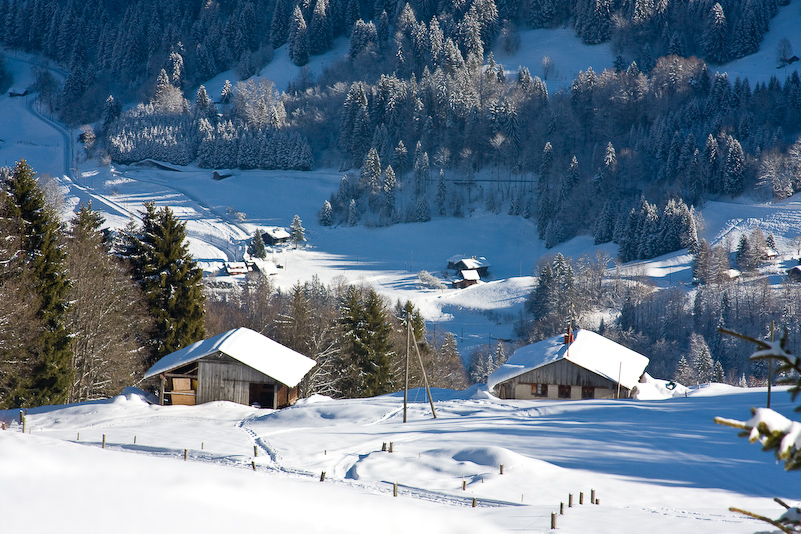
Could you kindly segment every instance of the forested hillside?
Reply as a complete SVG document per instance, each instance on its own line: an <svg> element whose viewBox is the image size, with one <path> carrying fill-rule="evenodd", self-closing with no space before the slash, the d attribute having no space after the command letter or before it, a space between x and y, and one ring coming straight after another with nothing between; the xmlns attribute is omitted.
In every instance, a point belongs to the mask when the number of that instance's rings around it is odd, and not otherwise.
<svg viewBox="0 0 801 534"><path fill-rule="evenodd" d="M536 219L540 236L550 246L584 232L594 232L598 243L612 240L623 245L621 259L646 258L693 243L694 216L685 209L715 195L736 196L759 185L781 199L801 188L798 182L801 81L796 74L761 85L715 73L708 67L754 52L781 2L774 0L739 2L625 0L416 2L343 0L182 2L138 1L49 2L20 0L0 3L5 46L44 54L69 68L69 77L59 89L43 70L36 84L67 123L98 121L104 151L115 161L127 163L147 158L213 168L311 169L320 157L360 171L346 176L338 192L320 209L322 224L382 224L463 215L475 206ZM580 72L567 92L548 93L548 58L543 58L542 78L514 65L508 73L488 52L496 45L512 51L519 45L518 28L558 27L569 23L586 44L610 41L619 54L613 69ZM226 84L221 95L208 95L202 85L190 95L183 91L231 67L244 79L271 60L274 47L287 46L291 60L301 66L312 55L326 52L339 35L350 38L349 54L316 79L304 74L283 93L264 79ZM652 246L631 240L656 241L665 223L656 221L664 210L675 210L681 211L681 239ZM630 236L632 209L650 221ZM793 51L784 47L777 59L787 60ZM122 113L122 103L143 102Z"/></svg>

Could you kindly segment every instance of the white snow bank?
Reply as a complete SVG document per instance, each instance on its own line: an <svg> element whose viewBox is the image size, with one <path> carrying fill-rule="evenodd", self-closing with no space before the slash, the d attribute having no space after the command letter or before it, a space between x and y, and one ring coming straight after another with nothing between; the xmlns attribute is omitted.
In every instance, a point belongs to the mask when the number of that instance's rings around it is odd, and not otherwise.
<svg viewBox="0 0 801 534"><path fill-rule="evenodd" d="M688 388L678 383L671 381L659 379L655 379L646 373L632 391L632 398L639 400L661 400L676 397L685 397L688 393Z"/></svg>

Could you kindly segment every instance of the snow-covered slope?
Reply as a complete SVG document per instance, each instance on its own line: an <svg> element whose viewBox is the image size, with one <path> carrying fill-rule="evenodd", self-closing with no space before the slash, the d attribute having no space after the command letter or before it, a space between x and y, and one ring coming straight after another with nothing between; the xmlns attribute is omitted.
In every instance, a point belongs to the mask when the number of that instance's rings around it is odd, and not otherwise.
<svg viewBox="0 0 801 534"><path fill-rule="evenodd" d="M781 508L771 498L798 499L798 474L784 472L770 456L737 436L735 430L713 424L712 417L747 418L749 407L765 403L765 389L748 390L712 385L687 397L660 401L500 401L477 389L466 392L434 391L438 418L433 420L423 392L413 389L407 424L402 423L402 398L398 395L340 402L316 396L283 411L261 410L224 402L193 406L163 407L148 405L133 393L106 401L33 409L27 415L28 436L20 433L17 411L0 412L0 419L11 427L0 433L0 501L5 512L0 522L7 532L139 532L156 528L161 531L232 532L257 527L304 532L415 532L436 533L549 531L551 514L564 502L566 514L557 518L560 533L602 534L752 533L760 524L727 511L732 505L777 518ZM792 417L788 393L774 390L772 407ZM392 483L399 484L399 498L392 498ZM592 489L601 504L590 505ZM393 453L380 451L392 442ZM566 507L572 493L575 507Z"/></svg>

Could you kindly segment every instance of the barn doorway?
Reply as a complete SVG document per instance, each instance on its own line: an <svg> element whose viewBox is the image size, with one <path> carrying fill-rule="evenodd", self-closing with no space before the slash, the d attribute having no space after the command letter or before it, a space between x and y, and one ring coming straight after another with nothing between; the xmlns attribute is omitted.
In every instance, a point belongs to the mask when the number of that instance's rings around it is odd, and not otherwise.
<svg viewBox="0 0 801 534"><path fill-rule="evenodd" d="M251 383L249 385L249 405L263 408L274 409L274 397L275 387L273 384Z"/></svg>

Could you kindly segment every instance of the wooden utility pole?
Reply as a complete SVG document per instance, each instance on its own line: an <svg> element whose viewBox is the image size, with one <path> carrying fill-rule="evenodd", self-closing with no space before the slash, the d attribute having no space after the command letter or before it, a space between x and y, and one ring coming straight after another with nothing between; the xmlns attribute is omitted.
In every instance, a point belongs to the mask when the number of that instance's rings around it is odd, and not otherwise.
<svg viewBox="0 0 801 534"><path fill-rule="evenodd" d="M403 423L407 423L407 407L408 395L409 373L409 362L410 340L410 334L411 330L410 325L410 319L407 313L407 341L405 363L405 380L404 393L403 402L404 400L403 409Z"/></svg>
<svg viewBox="0 0 801 534"><path fill-rule="evenodd" d="M421 356L417 344L416 337L413 331L409 330L411 332L412 340L414 343L421 369L424 381L424 383L432 411L433 417L437 419L437 415L435 409L426 374Z"/></svg>
<svg viewBox="0 0 801 534"><path fill-rule="evenodd" d="M767 408L769 409L771 405L771 398L772 376L772 365L773 359L769 357L768 361L769 367L768 377L767 396ZM771 342L775 341L774 340L774 333L775 323L773 320L771 323Z"/></svg>

